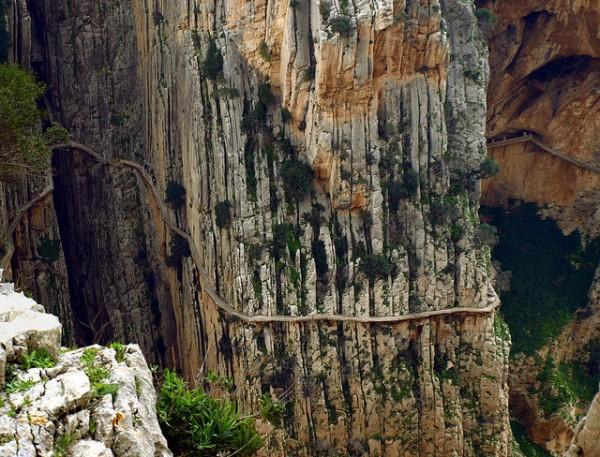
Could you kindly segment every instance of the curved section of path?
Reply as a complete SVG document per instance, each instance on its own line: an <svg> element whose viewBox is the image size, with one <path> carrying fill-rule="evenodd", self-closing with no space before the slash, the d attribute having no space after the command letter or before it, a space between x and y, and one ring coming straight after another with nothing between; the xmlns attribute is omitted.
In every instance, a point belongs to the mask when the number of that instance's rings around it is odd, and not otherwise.
<svg viewBox="0 0 600 457"><path fill-rule="evenodd" d="M487 305L481 308L471 307L458 307L414 313L396 316L357 316L334 314L314 314L299 316L277 315L250 315L237 310L221 298L210 283L208 273L202 265L201 257L193 239L188 233L178 227L171 218L167 208L151 179L142 166L135 162L123 159L106 159L89 147L75 142L70 142L53 147L56 149L76 149L84 152L99 162L114 167L131 169L136 172L152 195L161 213L162 220L171 231L186 239L189 245L192 259L198 272L202 292L206 293L216 306L231 317L247 323L257 324L274 322L293 323L318 322L320 321L335 322L394 324L409 321L423 320L438 316L445 316L458 314L469 315L482 315L492 313L501 303L494 291L487 298ZM42 194L40 194L27 205L21 208L10 227L14 230L22 214L40 199ZM53 190L51 186L43 192L47 194Z"/></svg>
<svg viewBox="0 0 600 457"><path fill-rule="evenodd" d="M574 158L552 148L546 144L538 137L532 134L526 134L521 136L503 140L487 142L488 149L492 149L511 145L529 142L537 146L544 151L562 160L572 164L580 168L588 170L593 172L600 173L600 166L588 163Z"/></svg>

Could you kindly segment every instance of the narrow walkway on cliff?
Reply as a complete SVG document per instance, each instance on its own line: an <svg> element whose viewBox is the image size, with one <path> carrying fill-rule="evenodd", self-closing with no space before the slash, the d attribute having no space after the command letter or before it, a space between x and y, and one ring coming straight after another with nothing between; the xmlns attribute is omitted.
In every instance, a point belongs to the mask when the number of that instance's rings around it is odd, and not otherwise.
<svg viewBox="0 0 600 457"><path fill-rule="evenodd" d="M531 143L540 148L541 150L578 167L593 172L600 173L600 166L576 159L552 148L545 143L535 134L528 132L523 132L522 135L510 138L504 138L500 140L490 140L487 144L488 149L493 149L521 143Z"/></svg>
<svg viewBox="0 0 600 457"><path fill-rule="evenodd" d="M142 166L135 162L123 159L116 159L108 160L87 146L74 142L70 142L54 146L53 150L64 149L75 149L85 153L100 163L113 167L122 168L130 168L138 174L151 194L161 213L162 220L170 230L184 238L189 244L192 259L198 273L202 290L213 302L216 306L227 314L244 322L257 324L275 322L299 323L324 321L337 322L393 324L408 321L423 320L438 316L444 316L458 314L473 315L488 314L494 311L501 303L493 288L486 298L487 305L481 308L471 307L459 307L393 316L356 316L336 314L314 314L299 316L277 315L251 315L238 311L220 297L209 281L209 276L202 264L200 254L192 237L186 232L180 229L170 217L166 206L151 179ZM18 211L13 221L9 224L7 237L9 244L6 255L0 261L0 269L7 265L14 251L12 236L23 214L36 204L52 193L53 187L51 183L42 192L32 199Z"/></svg>

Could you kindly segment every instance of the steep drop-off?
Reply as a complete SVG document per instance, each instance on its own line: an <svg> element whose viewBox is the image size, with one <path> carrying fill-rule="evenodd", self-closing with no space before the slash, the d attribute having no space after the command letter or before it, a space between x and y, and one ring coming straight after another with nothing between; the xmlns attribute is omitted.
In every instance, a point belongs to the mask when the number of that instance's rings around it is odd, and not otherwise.
<svg viewBox="0 0 600 457"><path fill-rule="evenodd" d="M66 305L79 340L120 340L138 342L150 358L179 368L191 380L202 365L232 379L240 402L251 411L263 392L288 398L283 432L274 435L268 455L316 455L338 450L356 455L503 456L510 454L507 379L509 333L493 312L475 315L459 313L392 324L362 322L246 323L217 308L200 283L208 279L221 298L237 311L252 316L328 314L359 316L397 316L458 307L483 308L496 297L489 283L489 252L478 236L479 167L485 155L485 88L488 75L486 44L470 2L425 0L365 2L121 2L104 5L83 0L74 4L62 1L12 2L11 11L15 59L34 69L50 85L46 103L54 119L67 127L74 139L93 148L107 158L129 159L142 164L163 194L171 181L187 189L183 206L170 197L171 218L192 237L201 265L163 223L158 206L139 176L127 169L110 167L70 148L54 153L54 198L35 226L28 211L14 234L13 274L30 290L52 290L54 301ZM31 187L5 193L6 220L37 191ZM61 247L47 266L39 249L43 238L58 240Z"/></svg>

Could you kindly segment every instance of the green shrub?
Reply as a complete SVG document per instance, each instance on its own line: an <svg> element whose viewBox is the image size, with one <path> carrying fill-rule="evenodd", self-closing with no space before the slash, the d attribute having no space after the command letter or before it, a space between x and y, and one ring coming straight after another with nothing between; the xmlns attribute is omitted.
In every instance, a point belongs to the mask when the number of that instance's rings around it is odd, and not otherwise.
<svg viewBox="0 0 600 457"><path fill-rule="evenodd" d="M215 206L216 222L217 226L222 229L230 225L231 219L231 213L230 211L232 206L229 200L224 201L220 202Z"/></svg>
<svg viewBox="0 0 600 457"><path fill-rule="evenodd" d="M258 49L259 53L259 54L265 61L270 62L271 62L272 56L271 57L271 52L266 42L263 39L260 44Z"/></svg>
<svg viewBox="0 0 600 457"><path fill-rule="evenodd" d="M180 265L183 258L189 257L191 255L191 251L187 239L176 233L172 238L170 244L170 255L167 257L166 262L167 266L174 268Z"/></svg>
<svg viewBox="0 0 600 457"><path fill-rule="evenodd" d="M475 16L481 21L484 23L489 24L493 24L495 23L497 19L493 12L493 11L487 8L478 8L475 12Z"/></svg>
<svg viewBox="0 0 600 457"><path fill-rule="evenodd" d="M370 281L374 281L378 279L386 279L391 273L393 265L389 259L383 255L378 255L370 254L362 258L360 262L360 269L367 277Z"/></svg>
<svg viewBox="0 0 600 457"><path fill-rule="evenodd" d="M14 378L5 385L5 393L9 394L22 392L28 390L36 384L36 381L28 379L22 379Z"/></svg>
<svg viewBox="0 0 600 457"><path fill-rule="evenodd" d="M254 419L250 416L242 416L231 402L226 400L213 398L200 389L190 389L183 380L176 373L166 370L163 384L160 390L157 403L157 411L162 429L171 449L175 455L212 456L219 454L241 456L252 456L263 447L264 439L256 432Z"/></svg>
<svg viewBox="0 0 600 457"><path fill-rule="evenodd" d="M310 166L304 162L294 159L284 161L281 166L281 176L283 181L284 191L287 199L299 202L309 195L313 187L314 172Z"/></svg>
<svg viewBox="0 0 600 457"><path fill-rule="evenodd" d="M18 66L10 64L0 64L0 71L0 134L0 179L20 175L36 175L43 174L49 166L50 146L54 143L55 129L49 130L49 134L35 132L39 127L43 114L38 107L38 101L43 95L45 91L44 85L37 82L33 76Z"/></svg>
<svg viewBox="0 0 600 457"><path fill-rule="evenodd" d="M324 242L321 240L314 240L312 247L313 254L315 261L316 271L318 276L322 277L326 275L328 271L328 267L327 256Z"/></svg>
<svg viewBox="0 0 600 457"><path fill-rule="evenodd" d="M330 17L329 22L331 29L333 32L341 35L345 35L349 34L352 29L352 22L350 16L341 15L337 15L339 16Z"/></svg>
<svg viewBox="0 0 600 457"><path fill-rule="evenodd" d="M284 256L286 247L290 250L290 254L294 259L296 253L300 248L299 234L291 224L285 223L283 224L278 224L273 227L273 238L270 244L271 255L277 260L281 259Z"/></svg>
<svg viewBox="0 0 600 457"><path fill-rule="evenodd" d="M74 445L77 440L76 436L71 433L60 436L55 442L54 447L54 457L68 457L70 448Z"/></svg>
<svg viewBox="0 0 600 457"><path fill-rule="evenodd" d="M495 176L500 172L500 168L497 162L492 158L486 158L480 166L479 174L482 179Z"/></svg>
<svg viewBox="0 0 600 457"><path fill-rule="evenodd" d="M223 58L221 53L216 44L215 40L211 38L209 45L206 56L202 64L201 68L203 73L208 79L213 80L217 79L221 73L223 68Z"/></svg>
<svg viewBox="0 0 600 457"><path fill-rule="evenodd" d="M321 0L319 3L319 12L323 23L327 22L330 16L332 5L330 1L326 0Z"/></svg>
<svg viewBox="0 0 600 457"><path fill-rule="evenodd" d="M268 394L266 394L261 397L260 404L260 413L261 417L269 422L275 426L280 426L282 422L282 418L285 411L285 405L280 401L274 399Z"/></svg>
<svg viewBox="0 0 600 457"><path fill-rule="evenodd" d="M259 101L267 107L275 101L275 97L273 94L270 84L266 83L261 83L258 87L258 93Z"/></svg>
<svg viewBox="0 0 600 457"><path fill-rule="evenodd" d="M510 421L513 436L516 446L520 450L521 454L513 453L512 456L522 455L528 457L551 457L551 455L540 446L530 440L523 425L515 421Z"/></svg>
<svg viewBox="0 0 600 457"><path fill-rule="evenodd" d="M114 342L107 346L115 351L115 357L116 361L120 363L125 361L125 354L126 346L123 344L118 342Z"/></svg>
<svg viewBox="0 0 600 457"><path fill-rule="evenodd" d="M20 363L24 369L39 368L45 369L54 367L56 365L56 361L55 357L50 354L46 349L38 349L31 352L22 356Z"/></svg>
<svg viewBox="0 0 600 457"><path fill-rule="evenodd" d="M37 252L41 259L48 263L53 263L59 259L61 250L61 246L60 239L50 239L45 236L42 237L39 246L38 244Z"/></svg>
<svg viewBox="0 0 600 457"><path fill-rule="evenodd" d="M169 181L167 185L165 202L170 204L174 207L180 207L185 204L186 190L184 186L177 182L173 181Z"/></svg>

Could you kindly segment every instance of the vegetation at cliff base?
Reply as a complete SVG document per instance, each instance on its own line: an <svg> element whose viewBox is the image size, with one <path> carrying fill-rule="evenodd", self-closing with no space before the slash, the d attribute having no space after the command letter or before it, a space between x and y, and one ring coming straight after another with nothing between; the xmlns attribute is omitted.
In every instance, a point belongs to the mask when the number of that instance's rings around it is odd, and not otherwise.
<svg viewBox="0 0 600 457"><path fill-rule="evenodd" d="M545 344L548 339L557 337L565 326L573 319L577 309L587 307L588 295L600 253L600 244L596 239L583 248L577 231L565 237L554 220L542 220L537 213L537 207L532 204L523 204L508 211L486 208L481 213L492 218L497 229L499 242L493 251L493 259L500 261L503 270L512 272L510 290L502 293L502 311L509 326L513 342L513 353L533 354Z"/></svg>
<svg viewBox="0 0 600 457"><path fill-rule="evenodd" d="M551 415L557 413L565 404L576 404L583 408L591 402L598 389L598 378L589 372L586 366L577 362L561 362L558 365L552 357L548 357L546 361L543 369L537 377L541 387L540 398L540 406L543 412L547 415Z"/></svg>
<svg viewBox="0 0 600 457"><path fill-rule="evenodd" d="M38 101L46 91L44 85L36 81L35 77L17 65L9 64L0 64L0 124L0 179L13 176L24 175L36 175L43 174L49 166L50 145L62 142L66 139L66 132L62 129L54 127L48 129L44 132L38 131L44 114L38 107Z"/></svg>
<svg viewBox="0 0 600 457"><path fill-rule="evenodd" d="M545 451L542 447L529 440L524 427L519 422L511 421L511 427L513 435L513 456L540 457L549 457L552 455Z"/></svg>
<svg viewBox="0 0 600 457"><path fill-rule="evenodd" d="M242 415L230 400L214 398L199 388L189 388L183 379L169 369L164 372L164 380L158 396L157 410L161 426L170 448L176 455L197 456L234 455L242 457L254 455L264 445L264 440L256 430L254 417ZM274 412L274 406L264 403L270 414Z"/></svg>

